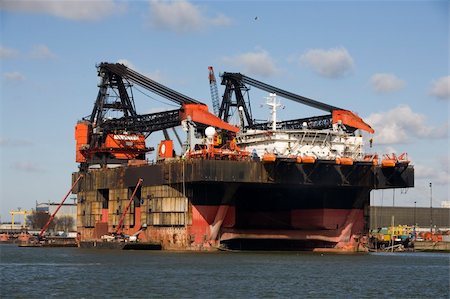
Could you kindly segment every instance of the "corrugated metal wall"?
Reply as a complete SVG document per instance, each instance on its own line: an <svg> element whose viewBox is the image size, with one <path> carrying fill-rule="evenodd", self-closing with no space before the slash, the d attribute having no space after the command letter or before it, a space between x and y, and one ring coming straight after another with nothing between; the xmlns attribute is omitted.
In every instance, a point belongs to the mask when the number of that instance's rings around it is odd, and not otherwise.
<svg viewBox="0 0 450 299"><path fill-rule="evenodd" d="M102 203L97 200L97 191L83 191L78 194L78 198L77 225L85 227L95 227L95 222L100 221L101 217L101 207Z"/></svg>
<svg viewBox="0 0 450 299"><path fill-rule="evenodd" d="M392 214L394 215L395 225L414 225L414 220L419 227L430 227L430 208L416 207L418 208L410 207L390 207L370 206L370 228L373 229L379 227L386 227L391 225ZM450 227L450 208L432 208L432 212L433 226L440 227Z"/></svg>
<svg viewBox="0 0 450 299"><path fill-rule="evenodd" d="M187 198L183 194L183 193L176 188L166 185L162 185L158 186L144 187L142 192L144 200L142 207L143 212L142 219L143 223L155 226L183 226L190 221L188 216L189 210Z"/></svg>

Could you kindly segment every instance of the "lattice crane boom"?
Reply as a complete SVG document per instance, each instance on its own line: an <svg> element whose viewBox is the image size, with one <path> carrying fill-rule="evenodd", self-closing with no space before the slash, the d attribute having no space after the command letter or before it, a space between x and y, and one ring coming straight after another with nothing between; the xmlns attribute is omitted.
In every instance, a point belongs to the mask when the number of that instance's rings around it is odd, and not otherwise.
<svg viewBox="0 0 450 299"><path fill-rule="evenodd" d="M217 84L213 68L214 67L210 66L208 67L209 73L209 81L210 85L211 99L212 101L214 114L217 116L219 115L220 105L220 99L219 97Z"/></svg>

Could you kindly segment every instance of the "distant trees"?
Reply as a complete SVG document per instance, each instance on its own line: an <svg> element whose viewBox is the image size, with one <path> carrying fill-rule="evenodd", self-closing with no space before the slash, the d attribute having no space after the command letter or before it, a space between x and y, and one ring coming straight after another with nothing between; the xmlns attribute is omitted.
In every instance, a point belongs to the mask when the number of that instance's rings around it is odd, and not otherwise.
<svg viewBox="0 0 450 299"><path fill-rule="evenodd" d="M33 211L33 213L27 216L27 221L32 229L42 229L45 225L50 217L50 215L49 214L45 212L41 212ZM55 225L53 220L53 222L49 225L49 229L53 229Z"/></svg>
<svg viewBox="0 0 450 299"><path fill-rule="evenodd" d="M60 217L55 217L47 229L48 230L68 231L72 231L74 228L75 222L74 218L68 215L64 215ZM27 222L31 229L37 229L39 230L43 228L51 216L45 212L38 212L34 211L33 213L27 216Z"/></svg>
<svg viewBox="0 0 450 299"><path fill-rule="evenodd" d="M54 219L55 225L55 229L59 231L63 231L67 232L68 231L72 231L75 224L75 222L74 218L68 215L65 215Z"/></svg>

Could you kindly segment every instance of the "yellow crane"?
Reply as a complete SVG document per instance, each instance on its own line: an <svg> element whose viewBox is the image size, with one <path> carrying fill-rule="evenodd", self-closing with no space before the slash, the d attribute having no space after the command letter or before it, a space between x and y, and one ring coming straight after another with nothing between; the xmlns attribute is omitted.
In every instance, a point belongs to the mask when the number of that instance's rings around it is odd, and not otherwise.
<svg viewBox="0 0 450 299"><path fill-rule="evenodd" d="M15 215L24 215L24 220L23 227L26 227L27 222L27 218L26 216L33 213L33 211L21 210L12 210L8 213L11 215L11 223L13 227L14 225L14 219Z"/></svg>

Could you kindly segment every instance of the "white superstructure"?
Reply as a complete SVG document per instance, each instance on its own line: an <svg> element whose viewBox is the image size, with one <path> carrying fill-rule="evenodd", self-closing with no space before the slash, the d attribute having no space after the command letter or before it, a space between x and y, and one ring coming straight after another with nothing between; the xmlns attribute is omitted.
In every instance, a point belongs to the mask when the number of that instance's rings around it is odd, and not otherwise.
<svg viewBox="0 0 450 299"><path fill-rule="evenodd" d="M312 129L308 128L307 123L303 123L303 128L293 130L277 129L276 108L282 106L276 100L276 94L270 94L267 103L271 110L272 119L271 120L271 130L257 130L251 129L238 133L236 139L237 145L246 150L261 157L265 154L275 154L279 157L300 156L311 156L317 159L333 160L337 158L351 158L354 160L364 160L363 145L363 140L362 136L356 136L345 131L345 127L341 124L333 124L332 128L328 129Z"/></svg>

